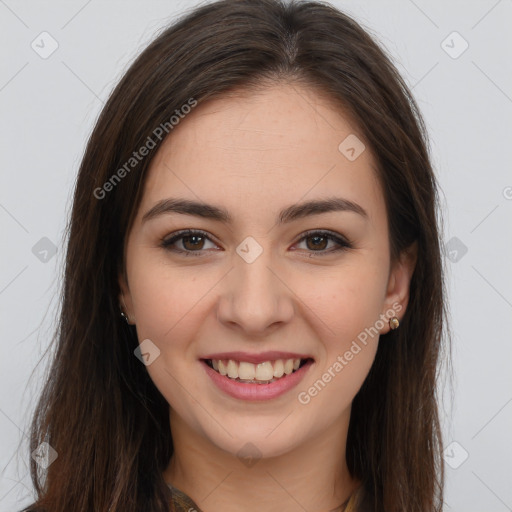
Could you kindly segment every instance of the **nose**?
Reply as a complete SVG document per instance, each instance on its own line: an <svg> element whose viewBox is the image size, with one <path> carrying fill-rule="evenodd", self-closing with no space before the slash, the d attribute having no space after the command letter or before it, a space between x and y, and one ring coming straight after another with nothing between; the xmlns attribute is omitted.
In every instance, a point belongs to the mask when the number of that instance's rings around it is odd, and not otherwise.
<svg viewBox="0 0 512 512"><path fill-rule="evenodd" d="M237 254L234 257L234 268L228 273L223 282L217 310L217 317L219 321L231 328L235 328L243 332L245 336L258 337L265 337L277 328L289 322L294 315L294 295L286 281L283 270L271 260L270 250L264 250L262 254L250 264Z"/></svg>

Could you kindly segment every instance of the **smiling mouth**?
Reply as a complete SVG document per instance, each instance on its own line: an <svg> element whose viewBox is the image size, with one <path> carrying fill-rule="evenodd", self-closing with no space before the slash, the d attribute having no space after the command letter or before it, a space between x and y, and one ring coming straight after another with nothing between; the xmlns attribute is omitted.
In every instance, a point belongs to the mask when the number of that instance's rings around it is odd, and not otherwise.
<svg viewBox="0 0 512 512"><path fill-rule="evenodd" d="M293 373L310 361L313 362L312 358L304 359L279 359L272 361L267 361L256 364L242 361L228 360L202 359L208 366L218 373L232 380L245 383L264 384L268 384L284 378Z"/></svg>

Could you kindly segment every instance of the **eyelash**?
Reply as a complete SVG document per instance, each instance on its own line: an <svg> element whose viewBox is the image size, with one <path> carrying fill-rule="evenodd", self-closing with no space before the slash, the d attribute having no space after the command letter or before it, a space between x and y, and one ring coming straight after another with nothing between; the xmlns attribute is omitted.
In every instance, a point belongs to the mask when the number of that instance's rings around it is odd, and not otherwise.
<svg viewBox="0 0 512 512"><path fill-rule="evenodd" d="M326 251L310 251L313 256L323 256L337 252L344 251L353 247L351 242L346 239L337 236L327 231L321 231L308 231L299 239L297 243L300 243L306 239L315 236L319 236L323 238L327 238L329 241L333 241L340 246L337 248ZM211 238L204 232L199 230L183 230L178 232L177 232L170 238L162 240L161 247L166 250L190 256L201 257L203 250L194 251L177 249L170 247L177 241L186 237L198 235L212 242Z"/></svg>

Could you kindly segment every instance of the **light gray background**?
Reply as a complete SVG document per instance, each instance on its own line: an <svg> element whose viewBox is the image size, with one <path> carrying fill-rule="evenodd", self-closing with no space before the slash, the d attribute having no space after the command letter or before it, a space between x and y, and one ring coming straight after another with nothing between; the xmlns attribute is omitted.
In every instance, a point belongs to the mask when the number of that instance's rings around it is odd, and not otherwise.
<svg viewBox="0 0 512 512"><path fill-rule="evenodd" d="M511 125L512 103L511 51L512 1L370 0L331 2L355 17L386 46L419 102L431 135L433 159L444 194L443 201L454 350L454 401L447 400L443 408L447 467L446 511L488 512L512 510L512 383L511 365L512 297L512 221ZM2 240L0 275L0 302L2 337L0 404L0 511L17 510L27 503L31 487L28 475L28 423L46 365L46 359L28 379L48 344L53 328L60 282L59 269L63 259L63 231L70 205L72 187L88 135L108 94L133 58L174 15L198 4L194 1L37 1L0 0L0 54L1 162L0 217ZM58 44L57 50L45 60L31 48L31 42L48 51L51 41L40 33L47 31ZM451 32L457 31L470 46L456 58L465 43ZM58 251L52 258L51 243ZM449 399L450 387L442 391Z"/></svg>

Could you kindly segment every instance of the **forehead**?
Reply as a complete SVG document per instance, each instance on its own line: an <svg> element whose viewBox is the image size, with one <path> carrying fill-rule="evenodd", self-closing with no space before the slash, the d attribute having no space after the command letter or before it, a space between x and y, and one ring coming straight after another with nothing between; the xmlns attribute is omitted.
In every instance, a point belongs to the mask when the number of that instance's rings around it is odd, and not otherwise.
<svg viewBox="0 0 512 512"><path fill-rule="evenodd" d="M186 198L223 205L240 217L259 211L276 211L291 203L335 195L360 203L372 216L385 214L385 207L375 170L376 164L368 147L362 150L365 139L353 121L324 96L312 89L297 85L281 84L254 91L243 90L201 103L175 127L159 149L149 168L140 213L156 202L169 196ZM355 148L357 158L348 158L345 141Z"/></svg>

